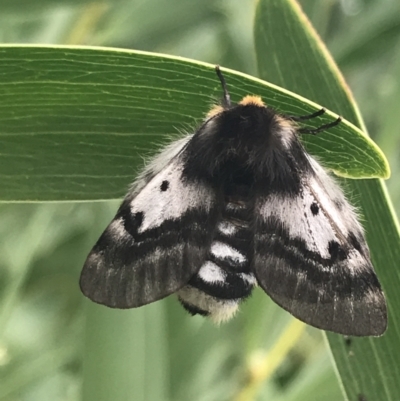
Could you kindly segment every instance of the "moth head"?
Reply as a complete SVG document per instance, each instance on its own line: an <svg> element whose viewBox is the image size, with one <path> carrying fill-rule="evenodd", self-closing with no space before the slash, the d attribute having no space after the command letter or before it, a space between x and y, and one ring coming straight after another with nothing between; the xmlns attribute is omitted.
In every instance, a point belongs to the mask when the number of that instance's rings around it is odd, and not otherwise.
<svg viewBox="0 0 400 401"><path fill-rule="evenodd" d="M271 180L275 179L276 173L271 178L271 172L277 171L273 166L280 166L279 171L289 171L287 154L291 152L292 148L299 145L294 124L286 117L278 113L271 107L267 106L259 96L248 95L236 104L231 101L224 77L217 66L216 71L221 83L223 91L223 96L220 104L213 107L207 115L206 119L196 133L189 146L191 159L204 174L210 177L220 177L224 179L232 174L232 168L238 169L251 176L253 180L266 177Z"/></svg>
<svg viewBox="0 0 400 401"><path fill-rule="evenodd" d="M224 142L224 147L234 146L230 153L235 153L234 149L249 151L253 147L257 153L274 149L279 151L282 147L286 150L291 147L291 143L296 141L296 128L293 122L277 113L273 108L269 107L265 104L260 96L248 95L243 98L239 103L232 103L225 79L217 64L215 70L222 86L223 94L220 104L214 106L209 112L206 117L206 125L209 121L209 132L215 131L215 127L222 134L221 138Z"/></svg>
<svg viewBox="0 0 400 401"><path fill-rule="evenodd" d="M214 144L219 143L222 148L230 154L242 154L247 159L253 152L262 154L265 159L269 151L289 150L292 142L296 140L296 128L293 122L277 113L273 108L267 106L259 96L247 95L240 102L236 103L222 104L214 106L207 115L204 127L205 136L210 133L214 138Z"/></svg>

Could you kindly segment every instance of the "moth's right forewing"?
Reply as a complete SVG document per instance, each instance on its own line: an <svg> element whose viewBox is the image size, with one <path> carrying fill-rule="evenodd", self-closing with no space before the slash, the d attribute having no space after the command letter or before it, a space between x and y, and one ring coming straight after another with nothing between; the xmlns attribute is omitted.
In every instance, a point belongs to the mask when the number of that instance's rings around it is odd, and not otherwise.
<svg viewBox="0 0 400 401"><path fill-rule="evenodd" d="M197 272L204 261L212 239L212 232L215 226L218 212L215 191L205 182L189 180L185 177L184 169L187 159L184 149L158 172L156 166L147 178L147 183L141 182L142 187L138 193L134 190L126 197L113 220L101 236L86 260L82 273L80 283L82 292L93 301L112 307L121 308L137 307L160 299L180 289Z"/></svg>
<svg viewBox="0 0 400 401"><path fill-rule="evenodd" d="M369 253L361 227L352 208L345 199L340 189L316 161L310 158L315 174L309 174L303 181L301 192L295 196L271 194L267 196L259 195L256 202L256 221L254 241L255 247L254 270L259 284L271 297L277 303L302 321L322 329L353 336L381 335L386 329L387 322L386 301L370 260Z"/></svg>

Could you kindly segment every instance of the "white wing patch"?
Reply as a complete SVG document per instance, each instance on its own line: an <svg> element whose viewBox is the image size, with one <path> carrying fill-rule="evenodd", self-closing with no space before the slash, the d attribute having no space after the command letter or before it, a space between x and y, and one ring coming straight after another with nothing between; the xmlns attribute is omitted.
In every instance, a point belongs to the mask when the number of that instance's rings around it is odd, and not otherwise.
<svg viewBox="0 0 400 401"><path fill-rule="evenodd" d="M308 155L310 163L316 174L315 177L310 177L309 184L310 187L314 192L316 196L323 205L325 210L339 226L339 227L345 235L352 229L362 232L364 231L358 220L356 210L346 199L341 188L335 181L333 177L329 175L319 163L315 159Z"/></svg>
<svg viewBox="0 0 400 401"><path fill-rule="evenodd" d="M362 232L362 228L358 222L356 215L353 209L344 197L340 189L333 180L316 161L312 159L313 168L318 171L316 177L310 176L303 184L301 196L295 198L277 194L271 195L264 201L258 204L257 214L264 220L272 217L283 223L288 230L289 238L300 238L304 240L309 250L317 253L322 257L326 259L331 257L328 245L332 240L342 244L346 243L348 235L352 232L358 233ZM358 259L359 252L354 251L352 257ZM338 205L342 205L340 211Z"/></svg>
<svg viewBox="0 0 400 401"><path fill-rule="evenodd" d="M323 258L329 258L328 245L329 241L334 240L335 236L333 231L326 216L320 216L317 223L312 223L312 217L310 206L304 205L311 205L315 200L310 192L308 188L304 188L303 198L296 197L295 199L279 195L272 195L264 202L259 206L258 212L266 221L270 216L285 224L290 238L300 238L305 241L309 250L319 253Z"/></svg>
<svg viewBox="0 0 400 401"><path fill-rule="evenodd" d="M183 165L177 160L171 163L160 173L153 178L132 201L130 204L132 216L138 213L144 213L143 220L138 232L142 233L152 228L160 226L163 222L180 218L183 214L191 209L195 209L208 212L214 204L214 195L211 190L200 183L193 183L185 182L182 176Z"/></svg>

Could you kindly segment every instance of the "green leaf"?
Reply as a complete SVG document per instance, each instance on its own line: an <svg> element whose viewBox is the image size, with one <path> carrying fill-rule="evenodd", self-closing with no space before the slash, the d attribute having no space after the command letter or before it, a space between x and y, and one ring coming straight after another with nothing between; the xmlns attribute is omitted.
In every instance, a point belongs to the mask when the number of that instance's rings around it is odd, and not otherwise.
<svg viewBox="0 0 400 401"><path fill-rule="evenodd" d="M373 262L387 297L389 318L389 328L382 338L357 338L352 340L351 345L346 345L342 336L330 333L327 336L345 392L349 400L356 401L361 393L369 400L397 400L400 393L400 362L396 355L400 337L400 301L398 295L400 280L396 271L400 257L399 227L390 204L383 181L375 180L348 180L347 183L351 190L355 202L365 219L364 224ZM324 46L297 4L290 0L259 0L256 16L255 36L260 76L326 106L340 114L359 127L363 125L358 109L344 80Z"/></svg>
<svg viewBox="0 0 400 401"><path fill-rule="evenodd" d="M118 310L107 308L88 301L87 306L86 339L83 378L83 400L88 401L128 400L143 401L149 400L156 401L164 401L168 399L167 373L169 368L166 334L167 329L163 305L162 301L139 309L129 310Z"/></svg>
<svg viewBox="0 0 400 401"><path fill-rule="evenodd" d="M53 7L55 8L60 6L60 2L57 0L43 0L40 2L33 2L29 0L2 0L2 10L11 11L15 13L21 12L21 8L27 9L38 9L46 7L49 8ZM64 5L81 5L93 3L89 0L64 0Z"/></svg>
<svg viewBox="0 0 400 401"><path fill-rule="evenodd" d="M0 156L1 201L63 200L90 200L111 199L121 197L143 163L143 157L153 153L180 129L192 130L208 110L213 101L221 96L220 84L211 65L163 55L114 49L93 48L19 46L2 46L0 50L1 97ZM319 136L304 139L309 151L320 157L324 164L344 176L359 177L387 177L389 173L387 162L379 148L358 129L344 120L340 125ZM299 96L257 79L232 71L224 70L232 98L237 101L246 94L259 94L270 105L289 115L308 114L322 107ZM309 125L313 127L333 121L337 115L328 111L323 117L313 120Z"/></svg>

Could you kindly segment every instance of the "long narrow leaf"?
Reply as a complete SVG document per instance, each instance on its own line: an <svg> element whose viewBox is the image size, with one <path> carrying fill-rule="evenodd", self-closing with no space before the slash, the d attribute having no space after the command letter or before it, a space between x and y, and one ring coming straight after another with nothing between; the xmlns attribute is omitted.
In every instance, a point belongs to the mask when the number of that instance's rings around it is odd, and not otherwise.
<svg viewBox="0 0 400 401"><path fill-rule="evenodd" d="M169 56L114 49L61 47L5 46L0 48L0 179L2 184L1 201L62 200L101 200L121 197L143 163L143 157L153 153L179 130L192 130L203 117L212 103L221 97L221 89L213 66ZM335 127L322 137L308 139L309 150L320 156L324 162L344 176L371 177L387 177L389 172L386 160L377 146L350 123L343 122L340 128ZM226 71L226 77L233 99L238 100L246 94L259 94L271 105L288 114L307 114L318 109L317 105L289 92L242 74ZM320 125L334 120L337 115L327 112L324 116L309 124Z"/></svg>

